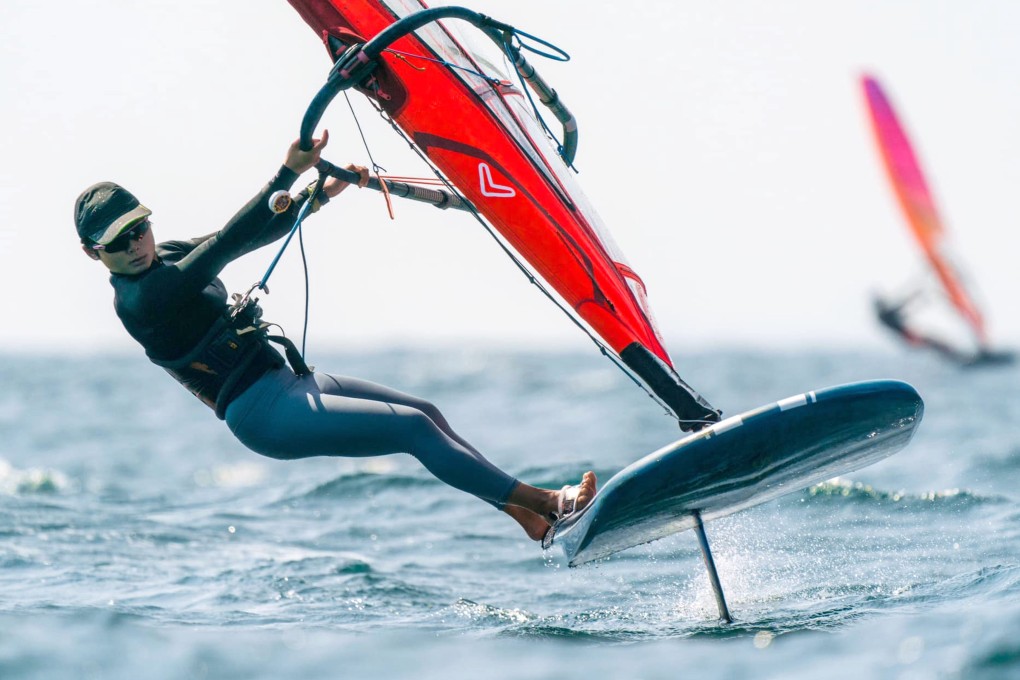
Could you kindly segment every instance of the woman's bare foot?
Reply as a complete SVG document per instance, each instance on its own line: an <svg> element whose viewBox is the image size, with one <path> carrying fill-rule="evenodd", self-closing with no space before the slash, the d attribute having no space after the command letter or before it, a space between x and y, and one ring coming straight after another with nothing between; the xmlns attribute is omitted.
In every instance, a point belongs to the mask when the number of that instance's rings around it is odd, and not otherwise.
<svg viewBox="0 0 1020 680"><path fill-rule="evenodd" d="M519 483L512 492L504 511L518 522L532 540L542 540L554 517L558 517L560 512L560 499L562 491L543 489ZM577 486L577 494L574 500L573 512L579 511L586 507L594 497L597 489L597 478L593 472L589 471L583 475L581 482Z"/></svg>
<svg viewBox="0 0 1020 680"><path fill-rule="evenodd" d="M514 519L523 528L530 539L536 541L540 541L544 536L550 525L546 519L531 511L523 507L514 505L508 505L504 507L504 512Z"/></svg>

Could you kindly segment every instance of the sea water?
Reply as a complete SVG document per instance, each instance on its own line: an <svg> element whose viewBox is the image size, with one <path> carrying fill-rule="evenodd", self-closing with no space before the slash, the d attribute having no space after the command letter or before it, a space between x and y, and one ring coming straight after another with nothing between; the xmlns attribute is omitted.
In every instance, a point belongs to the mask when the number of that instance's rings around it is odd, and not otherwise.
<svg viewBox="0 0 1020 680"><path fill-rule="evenodd" d="M815 388L866 379L895 378L913 383L927 403L924 419L910 447L879 464L706 525L734 622L720 623L694 535L688 531L578 569L568 569L556 547L544 554L506 515L435 480L411 457L274 461L245 450L207 408L137 354L90 356L0 355L0 678L821 678L1020 678L1020 367L962 370L926 354L720 351L682 356L682 374L728 415ZM682 434L661 407L597 352L551 353L479 350L384 350L310 357L320 368L384 383L437 402L457 430L497 464L528 483L557 488L591 468L603 479Z"/></svg>

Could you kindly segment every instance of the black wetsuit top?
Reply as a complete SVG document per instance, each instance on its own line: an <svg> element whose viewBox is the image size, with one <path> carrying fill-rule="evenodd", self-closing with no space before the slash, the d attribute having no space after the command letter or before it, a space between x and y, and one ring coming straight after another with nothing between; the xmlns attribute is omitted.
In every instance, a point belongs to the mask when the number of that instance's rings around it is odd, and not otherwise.
<svg viewBox="0 0 1020 680"><path fill-rule="evenodd" d="M219 232L186 241L169 241L157 244L155 261L149 269L138 275L113 274L110 279L115 291L114 309L130 335L142 345L148 357L156 363L173 361L190 353L228 309L226 288L217 276L228 263L282 237L292 228L303 198L294 201L287 211L276 215L268 208L268 196L274 192L289 189L299 175L282 165L274 178L235 215ZM279 354L264 342L259 352L231 391L238 395L268 370L284 363ZM186 381L175 375L187 387L206 403L214 407L223 378L194 372Z"/></svg>

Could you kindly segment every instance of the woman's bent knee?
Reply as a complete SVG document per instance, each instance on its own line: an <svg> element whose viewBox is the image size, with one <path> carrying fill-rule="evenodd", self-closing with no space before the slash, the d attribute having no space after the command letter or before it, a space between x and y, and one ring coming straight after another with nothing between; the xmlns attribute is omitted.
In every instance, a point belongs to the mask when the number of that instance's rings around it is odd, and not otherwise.
<svg viewBox="0 0 1020 680"><path fill-rule="evenodd" d="M438 426L445 422L445 418L437 406L427 400L419 399L414 402L409 404L410 407L420 412L434 424Z"/></svg>

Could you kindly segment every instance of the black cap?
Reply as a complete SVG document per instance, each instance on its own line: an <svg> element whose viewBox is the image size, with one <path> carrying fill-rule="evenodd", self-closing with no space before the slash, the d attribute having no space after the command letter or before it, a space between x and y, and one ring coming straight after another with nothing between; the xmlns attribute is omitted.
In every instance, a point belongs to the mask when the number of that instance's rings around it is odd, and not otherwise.
<svg viewBox="0 0 1020 680"><path fill-rule="evenodd" d="M135 223L151 214L151 210L140 204L136 197L118 184L110 182L100 182L86 189L75 201L75 221L78 235L81 239L95 244L106 245Z"/></svg>

